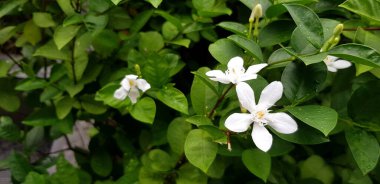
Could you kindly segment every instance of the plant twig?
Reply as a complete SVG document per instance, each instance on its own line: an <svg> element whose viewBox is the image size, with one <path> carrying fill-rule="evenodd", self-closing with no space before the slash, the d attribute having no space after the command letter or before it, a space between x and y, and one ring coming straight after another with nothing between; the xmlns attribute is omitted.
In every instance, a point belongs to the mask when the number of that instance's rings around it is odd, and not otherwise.
<svg viewBox="0 0 380 184"><path fill-rule="evenodd" d="M208 113L208 118L211 118L215 112L216 109L221 103L224 99L227 94L234 86L234 84L231 84L225 92L223 93L214 106L211 110L209 114Z"/></svg>

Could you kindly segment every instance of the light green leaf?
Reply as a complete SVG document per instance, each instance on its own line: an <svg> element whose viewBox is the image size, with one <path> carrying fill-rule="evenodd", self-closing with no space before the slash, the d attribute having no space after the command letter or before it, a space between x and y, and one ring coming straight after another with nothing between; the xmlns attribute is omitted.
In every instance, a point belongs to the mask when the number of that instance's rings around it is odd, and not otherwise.
<svg viewBox="0 0 380 184"><path fill-rule="evenodd" d="M179 184L207 184L207 176L203 173L199 169L188 163L186 163L180 167L178 173L178 178L176 179L176 183Z"/></svg>
<svg viewBox="0 0 380 184"><path fill-rule="evenodd" d="M42 37L40 29L37 25L34 24L33 20L30 20L26 22L23 29L23 34L18 38L16 42L16 46L20 47L24 45L25 43L29 43L33 45L33 46L37 44L37 43L41 41Z"/></svg>
<svg viewBox="0 0 380 184"><path fill-rule="evenodd" d="M143 98L138 100L136 104L134 104L134 105L130 111L132 117L142 122L151 124L155 121L154 120L156 113L156 105L153 99L149 97L145 97Z"/></svg>
<svg viewBox="0 0 380 184"><path fill-rule="evenodd" d="M204 115L194 115L196 116L192 116L186 119L186 121L192 124L197 126L197 127L205 125L213 125L212 121Z"/></svg>
<svg viewBox="0 0 380 184"><path fill-rule="evenodd" d="M326 136L333 130L337 123L338 118L338 114L335 110L325 106L312 105L309 105L305 106L299 106L288 108L287 109L289 112L300 120L309 125L321 131Z"/></svg>
<svg viewBox="0 0 380 184"><path fill-rule="evenodd" d="M7 41L16 33L16 26L9 26L2 28L0 31L0 45L4 44Z"/></svg>
<svg viewBox="0 0 380 184"><path fill-rule="evenodd" d="M158 149L153 149L148 153L148 157L150 161L149 165L153 170L161 172L169 171L169 170L173 169L173 168L175 164L173 161L173 160L169 154L162 150Z"/></svg>
<svg viewBox="0 0 380 184"><path fill-rule="evenodd" d="M50 13L40 12L34 12L33 15L33 20L36 25L43 28L52 27L54 27L56 25Z"/></svg>
<svg viewBox="0 0 380 184"><path fill-rule="evenodd" d="M45 57L49 59L70 60L70 54L69 50L65 49L59 50L53 41L49 41L49 42L42 46L37 49L33 55L34 56L40 56Z"/></svg>
<svg viewBox="0 0 380 184"><path fill-rule="evenodd" d="M123 0L110 0L116 5L117 5Z"/></svg>
<svg viewBox="0 0 380 184"><path fill-rule="evenodd" d="M109 18L108 14L102 14L88 13L87 15L86 13L84 20L83 20L85 25L88 30L89 31L94 35L98 34L101 31L106 28L107 24L108 24Z"/></svg>
<svg viewBox="0 0 380 184"><path fill-rule="evenodd" d="M251 39L249 39L243 36L237 35L232 35L228 37L228 38L245 50L259 61L263 61L263 57L262 52L260 47L256 42Z"/></svg>
<svg viewBox="0 0 380 184"><path fill-rule="evenodd" d="M378 11L380 8L380 2L376 0L368 0L364 1L358 0L346 0L345 2L339 5L339 6L344 8L355 13L360 15L371 20L375 21L380 22L380 12Z"/></svg>
<svg viewBox="0 0 380 184"><path fill-rule="evenodd" d="M166 86L162 88L164 89L159 90L157 94L157 98L162 102L168 106L178 111L183 113L188 114L188 103L185 95L179 90L178 89L171 86Z"/></svg>
<svg viewBox="0 0 380 184"><path fill-rule="evenodd" d="M63 119L70 113L72 108L75 101L75 99L68 97L70 96L66 96L61 99L55 102L56 112L56 114L59 119Z"/></svg>
<svg viewBox="0 0 380 184"><path fill-rule="evenodd" d="M332 168L332 167L325 163L325 162L322 157L321 157L317 155L313 155L308 158L300 163L300 174L301 179L312 178L314 178L324 183L325 184L329 184L333 183L334 177L334 172Z"/></svg>
<svg viewBox="0 0 380 184"><path fill-rule="evenodd" d="M139 48L140 51L148 51L155 52L161 50L164 46L164 41L162 36L160 33L151 31L152 32L142 32L140 33Z"/></svg>
<svg viewBox="0 0 380 184"><path fill-rule="evenodd" d="M54 41L58 49L60 50L75 37L81 26L70 25L70 26L63 27L61 26L57 27L54 33L54 37L53 35Z"/></svg>
<svg viewBox="0 0 380 184"><path fill-rule="evenodd" d="M78 14L74 14L65 18L62 25L64 26L62 27L64 27L80 23L82 23L84 18L84 15Z"/></svg>
<svg viewBox="0 0 380 184"><path fill-rule="evenodd" d="M58 119L56 116L56 114L52 108L43 108L38 110L37 110L31 114L26 118L22 121L23 124L33 126L50 126L58 124L73 124L73 121L72 116L66 116L66 118L62 120Z"/></svg>
<svg viewBox="0 0 380 184"><path fill-rule="evenodd" d="M339 45L331 49L328 53L331 55L336 56L354 63L361 64L374 67L380 67L380 53L378 52L374 49L370 47L364 45L352 43L348 43L350 44L345 44Z"/></svg>
<svg viewBox="0 0 380 184"><path fill-rule="evenodd" d="M29 91L37 89L43 88L48 84L44 79L34 78L30 78L25 80L16 86L15 89L19 91Z"/></svg>
<svg viewBox="0 0 380 184"><path fill-rule="evenodd" d="M243 56L244 54L242 50L232 41L228 39L221 39L217 41L209 46L209 51L214 58L219 62L222 64L227 65L228 61L232 58L236 56Z"/></svg>
<svg viewBox="0 0 380 184"><path fill-rule="evenodd" d="M182 154L184 150L184 146L187 135L190 131L192 129L191 124L187 123L184 118L175 118L169 125L167 131L167 139L170 146L173 151L179 155L181 155Z"/></svg>
<svg viewBox="0 0 380 184"><path fill-rule="evenodd" d="M76 13L75 12L75 11L71 4L71 1L63 0L57 0L58 5L59 5L62 10L66 15L70 16Z"/></svg>
<svg viewBox="0 0 380 184"><path fill-rule="evenodd" d="M47 184L48 181L47 177L48 179L47 175L43 175L35 172L33 171L31 172L29 172L23 184Z"/></svg>
<svg viewBox="0 0 380 184"><path fill-rule="evenodd" d="M265 182L266 182L269 176L271 168L271 159L270 155L258 149L248 149L250 150L245 150L242 154L242 160L244 164L248 169L249 171L261 179Z"/></svg>
<svg viewBox="0 0 380 184"><path fill-rule="evenodd" d="M380 154L380 147L376 137L369 133L363 130L356 128L351 128L345 131L345 136L349 147L354 158L356 162L363 174L364 175L365 175L376 167Z"/></svg>
<svg viewBox="0 0 380 184"><path fill-rule="evenodd" d="M260 47L266 47L271 46L287 41L291 38L292 33L296 26L295 26L293 22L286 20L278 20L280 21L276 21L272 22L264 27L264 28L260 30L260 33L258 38L259 42Z"/></svg>
<svg viewBox="0 0 380 184"><path fill-rule="evenodd" d="M81 80L84 73L87 67L88 63L88 56L87 49L90 47L92 39L91 34L87 32L79 37L79 38L75 40L74 51L74 61L70 61L73 62L74 62L74 69L75 77L77 81ZM71 76L73 78L72 68L71 67L68 71L70 77Z"/></svg>
<svg viewBox="0 0 380 184"><path fill-rule="evenodd" d="M147 0L148 2L152 4L152 6L154 6L155 8L159 8L158 7L162 2L162 0Z"/></svg>
<svg viewBox="0 0 380 184"><path fill-rule="evenodd" d="M317 15L309 8L305 6L297 4L287 4L285 5L284 5L287 9L295 22L301 31L301 32L314 47L320 48L322 47L324 35L323 37L323 28L321 23Z"/></svg>
<svg viewBox="0 0 380 184"><path fill-rule="evenodd" d="M188 48L189 48L191 41L190 39L177 39L179 40L174 40L167 43L169 43L182 46Z"/></svg>
<svg viewBox="0 0 380 184"><path fill-rule="evenodd" d="M197 9L199 15L202 16L209 17L213 17L225 14L229 15L232 14L232 10L230 9L226 6L226 2L223 0L192 0L193 6L194 4L195 9Z"/></svg>
<svg viewBox="0 0 380 184"><path fill-rule="evenodd" d="M227 22L222 22L216 25L222 27L224 29L232 32L236 34L238 34L242 36L246 36L248 33L248 29L245 25L238 23L234 22L230 22L226 21Z"/></svg>
<svg viewBox="0 0 380 184"><path fill-rule="evenodd" d="M190 131L186 139L185 144L185 149L184 147L185 154L190 163L202 170L203 172L207 172L207 171L213 162L216 157L218 148L217 144L213 142L211 136L205 131L200 129L197 129Z"/></svg>
<svg viewBox="0 0 380 184"><path fill-rule="evenodd" d="M2 3L2 6L0 8L0 19L5 15L6 15L10 12L17 7L22 5L27 2L29 1L27 0L11 0L13 1L9 1L6 3Z"/></svg>
<svg viewBox="0 0 380 184"><path fill-rule="evenodd" d="M102 148L98 149L96 149L91 152L91 162L90 160L91 167L96 174L103 177L107 176L111 173L112 169L112 158L111 156L106 149Z"/></svg>

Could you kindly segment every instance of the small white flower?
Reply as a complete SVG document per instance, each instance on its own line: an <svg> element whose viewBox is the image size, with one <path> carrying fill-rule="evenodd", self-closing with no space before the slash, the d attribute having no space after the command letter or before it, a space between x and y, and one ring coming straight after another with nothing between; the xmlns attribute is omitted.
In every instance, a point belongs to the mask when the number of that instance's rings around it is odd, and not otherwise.
<svg viewBox="0 0 380 184"><path fill-rule="evenodd" d="M139 77L135 75L126 75L122 81L121 82L121 87L117 89L114 93L114 98L121 100L123 100L128 96L133 104L137 102L137 99L140 95L139 91L140 89L143 93L144 92L152 87L150 85L146 80L142 79L136 79Z"/></svg>
<svg viewBox="0 0 380 184"><path fill-rule="evenodd" d="M227 84L231 83L236 84L240 82L258 78L257 77L257 74L260 70L266 66L268 65L266 64L259 64L250 66L246 71L243 66L243 59L239 56L232 58L228 63L228 69L224 72L220 70L212 70L207 72L206 75L210 77L211 80L220 82L226 84Z"/></svg>
<svg viewBox="0 0 380 184"><path fill-rule="evenodd" d="M231 115L226 119L225 124L226 128L234 132L243 132L248 130L249 126L253 123L253 129L251 134L253 141L258 148L266 152L270 149L273 140L272 136L269 132L265 127L267 125L271 126L275 130L280 133L287 134L294 133L298 128L297 123L287 114L282 112L274 113L268 113L270 112L269 108L275 104L281 97L283 92L283 87L282 83L278 81L274 81L264 88L261 94L258 104L255 103L255 99L253 90L248 84L243 82L239 83L236 87L238 97L242 107L246 108L250 113L235 113Z"/></svg>
<svg viewBox="0 0 380 184"><path fill-rule="evenodd" d="M343 60L338 60L338 58L337 57L328 55L328 56L323 60L327 66L328 71L333 72L337 72L338 69L342 69L347 68L351 66L351 63L349 61Z"/></svg>

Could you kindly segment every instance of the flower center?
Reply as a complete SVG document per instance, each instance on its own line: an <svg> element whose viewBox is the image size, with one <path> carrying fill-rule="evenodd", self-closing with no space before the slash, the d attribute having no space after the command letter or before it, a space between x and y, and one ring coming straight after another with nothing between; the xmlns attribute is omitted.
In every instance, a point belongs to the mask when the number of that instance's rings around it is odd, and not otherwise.
<svg viewBox="0 0 380 184"><path fill-rule="evenodd" d="M128 81L131 87L135 86L135 84L134 80L130 80Z"/></svg>
<svg viewBox="0 0 380 184"><path fill-rule="evenodd" d="M226 72L226 74L230 80L234 83L237 83L238 82L241 75L244 74L245 70L244 68L238 69L240 68L229 68Z"/></svg>
<svg viewBox="0 0 380 184"><path fill-rule="evenodd" d="M254 115L254 119L253 117L254 122L260 123L259 124L259 125L264 126L268 124L268 122L265 118L265 117L267 113L267 111L265 110L260 110L262 111L257 111Z"/></svg>

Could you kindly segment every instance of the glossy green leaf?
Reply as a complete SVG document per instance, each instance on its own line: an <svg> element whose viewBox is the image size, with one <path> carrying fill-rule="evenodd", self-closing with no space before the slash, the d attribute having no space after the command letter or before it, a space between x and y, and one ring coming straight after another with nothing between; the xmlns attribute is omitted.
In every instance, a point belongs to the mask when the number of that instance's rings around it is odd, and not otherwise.
<svg viewBox="0 0 380 184"><path fill-rule="evenodd" d="M33 13L33 20L36 25L43 28L52 27L54 27L56 25L50 13L40 12L37 12Z"/></svg>
<svg viewBox="0 0 380 184"><path fill-rule="evenodd" d="M184 146L187 135L190 131L192 129L191 124L187 123L184 118L175 118L169 125L167 131L167 139L170 146L173 151L174 152L180 155L181 154L182 154L184 150Z"/></svg>
<svg viewBox="0 0 380 184"><path fill-rule="evenodd" d="M345 136L349 147L354 158L356 162L363 174L364 175L366 174L375 168L379 159L380 155L380 147L378 142L376 138L371 134L363 130L356 128L351 128L345 131Z"/></svg>
<svg viewBox="0 0 380 184"><path fill-rule="evenodd" d="M356 0L346 0L345 2L339 5L339 6L344 8L355 13L360 15L371 20L375 21L380 22L380 12L378 11L380 7L380 2L376 0L368 0L364 1Z"/></svg>
<svg viewBox="0 0 380 184"><path fill-rule="evenodd" d="M70 60L70 54L69 50L65 49L63 49L59 50L56 45L53 41L49 41L44 45L38 48L37 49L33 55L34 56L40 56L45 57L49 59L55 59L66 60Z"/></svg>
<svg viewBox="0 0 380 184"><path fill-rule="evenodd" d="M333 168L326 163L323 159L323 158L317 155L313 155L308 158L300 163L300 174L302 179L310 178L314 178L325 183L333 183L334 177L334 173Z"/></svg>
<svg viewBox="0 0 380 184"><path fill-rule="evenodd" d="M280 48L276 50L269 56L268 61L269 67L284 67L288 65L289 63L289 62L293 61L296 57L291 55L283 48Z"/></svg>
<svg viewBox="0 0 380 184"><path fill-rule="evenodd" d="M155 8L159 8L158 7L162 2L162 0L147 0L151 5L152 3L152 7L153 5Z"/></svg>
<svg viewBox="0 0 380 184"><path fill-rule="evenodd" d="M326 65L322 62L306 66L302 63L291 62L287 65L282 75L281 80L284 86L284 93L287 98L293 102L297 102L304 101L313 97L319 89L321 85L325 80L327 74Z"/></svg>
<svg viewBox="0 0 380 184"><path fill-rule="evenodd" d="M188 104L187 99L183 93L179 90L178 89L171 86L166 86L162 89L158 91L160 92L157 93L157 98L162 102L168 106L178 111L183 113L188 114Z"/></svg>
<svg viewBox="0 0 380 184"><path fill-rule="evenodd" d="M135 103L130 112L132 116L132 117L142 122L151 124L155 121L154 120L156 113L156 105L153 99L149 97L145 97L143 98L138 100L136 104Z"/></svg>
<svg viewBox="0 0 380 184"><path fill-rule="evenodd" d="M260 32L258 39L259 41L259 45L262 47L266 47L271 46L287 41L291 38L292 33L296 26L295 26L293 22L285 20L278 20L280 21L276 21L272 22L264 27Z"/></svg>
<svg viewBox="0 0 380 184"><path fill-rule="evenodd" d="M112 158L110 154L108 153L106 149L102 148L94 150L93 150L90 163L91 163L91 167L96 174L103 177L107 176L111 173L112 169Z"/></svg>
<svg viewBox="0 0 380 184"><path fill-rule="evenodd" d="M54 33L54 41L58 49L60 50L75 37L77 33L81 27L82 26L77 26L71 25L69 26L63 27L61 26L56 29Z"/></svg>
<svg viewBox="0 0 380 184"><path fill-rule="evenodd" d="M186 163L180 167L178 173L178 178L176 179L176 183L179 184L206 184L208 179L206 175L200 170L192 165L188 163Z"/></svg>
<svg viewBox="0 0 380 184"><path fill-rule="evenodd" d="M271 159L270 155L258 149L247 149L249 150L245 150L242 154L242 160L244 164L248 169L251 173L255 175L261 179L265 182L266 182L269 176L271 169Z"/></svg>
<svg viewBox="0 0 380 184"><path fill-rule="evenodd" d="M306 125L300 124L302 123L297 123L298 125L298 129L295 133L289 134L281 134L275 131L271 131L274 133L279 137L285 140L293 143L309 145L318 144L319 144L330 141L322 134L322 133Z"/></svg>
<svg viewBox="0 0 380 184"><path fill-rule="evenodd" d="M380 53L378 52L374 49L370 47L364 45L352 43L338 45L327 52L331 55L356 63L374 67L380 67Z"/></svg>
<svg viewBox="0 0 380 184"><path fill-rule="evenodd" d="M259 61L263 61L263 57L261 49L259 45L254 41L245 37L238 35L232 35L228 37L228 38L245 50L249 53Z"/></svg>
<svg viewBox="0 0 380 184"><path fill-rule="evenodd" d="M239 23L233 22L229 22L225 21L227 22L222 22L218 24L216 24L226 30L230 31L236 34L238 34L244 36L248 34L248 28L244 25Z"/></svg>
<svg viewBox="0 0 380 184"><path fill-rule="evenodd" d="M328 107L324 106L310 105L306 105L308 106L299 106L288 108L287 109L290 113L303 122L321 131L326 136L333 130L337 123L338 117L338 115L336 111Z"/></svg>
<svg viewBox="0 0 380 184"><path fill-rule="evenodd" d="M213 125L212 121L207 117L204 115L194 115L196 116L192 116L186 119L186 121L190 123L199 127L199 126L208 125Z"/></svg>
<svg viewBox="0 0 380 184"><path fill-rule="evenodd" d="M57 0L57 2L60 7L65 14L69 16L74 14L75 12L75 11L72 5L71 6L71 2L66 0Z"/></svg>
<svg viewBox="0 0 380 184"><path fill-rule="evenodd" d="M236 56L243 56L243 53L241 49L232 41L228 39L221 39L217 41L209 46L209 51L214 58L219 62L222 64L227 65L228 61L232 58Z"/></svg>
<svg viewBox="0 0 380 184"><path fill-rule="evenodd" d="M217 144L213 142L211 136L205 131L200 129L197 129L190 131L186 139L185 144L184 150L186 157L189 161L192 164L203 171L203 172L207 172L207 171L213 162L216 157L218 148Z"/></svg>
<svg viewBox="0 0 380 184"><path fill-rule="evenodd" d="M162 35L157 32L141 32L140 34L139 47L140 51L148 51L155 52L161 50L164 46L164 41Z"/></svg>
<svg viewBox="0 0 380 184"><path fill-rule="evenodd" d="M299 56L297 57L300 59L305 63L305 65L315 64L316 63L323 62L323 61L328 55L328 54L324 52L322 53L318 53L313 55Z"/></svg>
<svg viewBox="0 0 380 184"><path fill-rule="evenodd" d="M302 34L306 37L308 41L316 47L321 49L323 42L323 28L321 23L317 15L309 8L305 6L297 4L287 4L285 5L284 5L287 9L295 22L301 31Z"/></svg>

